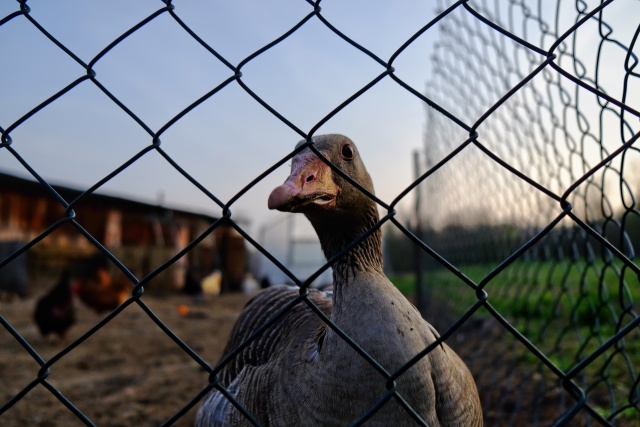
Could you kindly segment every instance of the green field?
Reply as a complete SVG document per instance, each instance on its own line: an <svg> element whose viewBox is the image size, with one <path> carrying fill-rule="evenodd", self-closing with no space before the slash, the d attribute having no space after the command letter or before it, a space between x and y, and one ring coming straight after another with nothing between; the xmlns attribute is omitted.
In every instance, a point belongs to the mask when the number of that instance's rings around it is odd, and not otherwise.
<svg viewBox="0 0 640 427"><path fill-rule="evenodd" d="M589 263L584 261L568 262L531 262L517 261L487 282L483 289L488 293L488 302L504 316L515 320L520 318L544 320L553 320L560 316L573 324L593 328L607 328L616 324L621 316L640 306L640 285L637 275L620 261L605 263L601 261ZM456 309L465 310L476 301L476 292L453 273L443 267L424 272L424 284L430 293L446 298ZM458 267L461 272L479 286L497 265L478 264ZM413 274L391 276L395 285L408 296L415 294L415 279Z"/></svg>
<svg viewBox="0 0 640 427"><path fill-rule="evenodd" d="M640 285L637 275L620 261L606 263L602 261L590 262L580 260L575 262L562 261L533 262L517 261L488 281L484 289L488 295L488 302L494 308L543 353L555 366L566 372L607 345L606 350L582 370L579 383L599 402L595 406L605 414L609 414L628 402L629 396L640 394L636 383L640 364L640 327L636 327L623 338L610 340L622 329L637 317L640 310ZM445 300L453 316L460 316L477 301L475 290L445 267L424 272L424 286L436 305ZM459 265L459 270L476 284L481 284L497 265ZM415 278L413 274L391 276L395 285L409 297L415 295ZM535 368L541 362L523 346L521 352L513 355L513 363ZM634 409L623 409L618 419L638 419L638 412ZM490 312L481 307L473 316L491 316Z"/></svg>

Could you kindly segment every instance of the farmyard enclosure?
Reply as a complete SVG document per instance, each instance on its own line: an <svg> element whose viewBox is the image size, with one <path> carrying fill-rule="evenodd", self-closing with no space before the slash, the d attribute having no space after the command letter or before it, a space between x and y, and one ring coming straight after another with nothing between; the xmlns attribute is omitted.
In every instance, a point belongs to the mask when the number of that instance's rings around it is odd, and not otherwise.
<svg viewBox="0 0 640 427"><path fill-rule="evenodd" d="M365 97L375 97L378 86L389 85L423 108L424 133L419 151L402 153L414 179L388 201L378 200L390 274L467 363L478 385L487 425L591 425L631 426L640 423L639 269L635 252L640 244L639 175L640 87L637 67L640 2L620 0L601 2L484 1L434 2L434 12L386 57L350 33L350 28L330 13L333 2L294 2L305 11L250 54L229 53L190 25L183 2L156 1L150 13L136 17L98 51L76 52L38 12L46 6L36 0L2 4L0 23L1 46L17 43L23 28L34 32L51 48L37 73L43 83L23 87L24 99L2 97L0 167L10 164L41 184L43 192L60 204L64 212L0 263L3 269L63 227L75 227L87 243L106 253L131 281L131 296L119 308L102 317L84 313L65 347L52 346L38 337L29 317L34 298L0 306L2 396L0 418L3 425L191 425L198 402L216 384L217 362L245 296L220 296L182 317L174 309L185 297L152 294L153 279L182 259L221 224L230 225L301 289L299 304L309 304L304 291L315 277L296 277L232 211L243 199L267 199L263 184L292 157L295 138L308 142ZM184 181L211 205L216 221L144 276L138 276L82 225L89 219L75 213L89 195L109 187L153 155L161 159L162 168ZM72 201L60 196L22 147L47 141L28 141L28 129L38 128L40 117L88 86L125 117L143 148L128 151L117 166L84 187L84 193ZM205 103L224 98L232 87L294 136L289 145L278 146L273 162L255 172L234 191L196 176L178 151L172 151L173 129L190 120L208 120L197 114ZM313 25L376 71L323 114L306 119L313 123L306 128L282 110L289 101L261 95L250 78L260 76L262 60ZM140 93L118 93L109 86L110 72L128 67L126 62L99 68L123 46L138 40L161 19L183 35L181 42L198 46L223 77L164 119L143 115L138 98L158 88L139 88ZM403 78L403 56L428 40L423 55L432 72L419 83ZM45 78L49 61L70 61L71 74L55 82ZM52 156L81 158L93 148L89 140L87 152L52 152ZM224 163L224 142L212 138L213 149ZM5 64L20 63L20 55L7 49ZM381 400L398 398L392 388ZM356 141L364 152L368 142ZM358 12L366 16L365 2Z"/></svg>

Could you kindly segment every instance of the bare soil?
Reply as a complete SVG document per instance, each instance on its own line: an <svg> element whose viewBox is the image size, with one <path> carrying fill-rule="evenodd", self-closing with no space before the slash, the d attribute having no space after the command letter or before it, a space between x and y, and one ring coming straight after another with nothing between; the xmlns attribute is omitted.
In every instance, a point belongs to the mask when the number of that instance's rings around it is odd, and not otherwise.
<svg viewBox="0 0 640 427"><path fill-rule="evenodd" d="M57 355L101 321L106 315L98 315L76 300L77 323L72 327L65 343L41 337L32 319L36 298L32 296L26 299L0 304L0 315L20 333L44 361L57 358L45 380L69 400L97 426L158 426L180 411L208 385L208 373L161 329L137 303L131 304L89 338L59 359ZM467 363L476 378L485 414L485 426L550 426L576 402L544 372L531 371L514 364L513 355L518 354L519 344L492 318L474 316L448 341ZM162 322L203 359L212 365L219 360L232 327L249 297L239 293L206 298L202 304L195 304L189 296L144 294L142 300ZM47 387L37 382L24 396L0 416L0 426L80 426L85 425ZM4 327L0 326L0 407L21 393L38 379L40 364ZM179 426L192 426L198 404L173 424ZM435 324L442 332L449 326L445 316L431 311L429 318L440 319ZM593 425L584 414L568 422L570 426ZM634 425L619 421L618 426Z"/></svg>
<svg viewBox="0 0 640 427"><path fill-rule="evenodd" d="M54 363L46 380L98 426L146 426L159 425L179 411L208 384L208 373L168 336L137 303L133 303L93 335ZM213 364L219 359L231 329L248 297L240 294L211 297L198 306L186 295L161 296L144 294L142 300L165 324L206 361ZM107 315L98 315L75 300L77 323L72 327L65 343L41 337L32 319L36 298L27 299L0 304L0 315L13 326L45 361L49 360L103 319ZM0 416L0 426L80 426L84 424L43 385L37 384L26 395ZM5 328L0 326L0 407L22 391L38 378L40 365ZM173 425L192 426L197 409L193 408ZM188 306L189 313L179 313L179 306Z"/></svg>

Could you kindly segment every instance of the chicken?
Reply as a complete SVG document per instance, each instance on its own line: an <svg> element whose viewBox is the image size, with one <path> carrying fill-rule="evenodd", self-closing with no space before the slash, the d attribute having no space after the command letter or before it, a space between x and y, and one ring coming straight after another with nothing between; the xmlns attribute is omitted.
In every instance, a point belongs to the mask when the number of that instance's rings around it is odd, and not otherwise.
<svg viewBox="0 0 640 427"><path fill-rule="evenodd" d="M191 296L195 304L199 304L203 302L203 290L201 282L196 279L194 274L191 269L187 269L185 273L185 279L184 285L182 289L184 293Z"/></svg>
<svg viewBox="0 0 640 427"><path fill-rule="evenodd" d="M86 305L98 313L114 310L128 298L131 293L132 284L122 272L114 277L109 271L108 259L103 254L98 254L78 262L78 274L72 285L73 293Z"/></svg>
<svg viewBox="0 0 640 427"><path fill-rule="evenodd" d="M37 301L34 313L34 319L38 327L41 334L46 337L51 333L56 333L62 342L66 339L66 335L69 329L75 322L75 312L71 290L71 281L69 269L65 269L56 285Z"/></svg>

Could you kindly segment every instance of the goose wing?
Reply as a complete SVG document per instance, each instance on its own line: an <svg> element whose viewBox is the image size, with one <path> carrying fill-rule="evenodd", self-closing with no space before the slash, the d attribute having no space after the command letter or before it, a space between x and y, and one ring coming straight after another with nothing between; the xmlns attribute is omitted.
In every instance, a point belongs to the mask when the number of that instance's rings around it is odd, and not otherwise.
<svg viewBox="0 0 640 427"><path fill-rule="evenodd" d="M293 286L277 285L262 291L248 302L237 321L224 351L221 361L225 361L232 352L237 351L222 368L219 375L220 384L232 394L238 396L260 396L262 391L269 393L268 378L261 374L263 367L269 367L268 371L277 376L274 370L281 369L296 363L312 354L325 329L326 325L304 300L294 303L300 294L299 288ZM238 416L242 417L225 396L215 388L206 398L199 409L196 426L236 425ZM332 308L331 291L309 290L308 299L320 309L325 315L330 316ZM246 343L244 343L274 317L278 317L273 323ZM291 304L295 304L289 310L283 311ZM251 389L251 393L247 394L242 392ZM254 405L249 403L247 410Z"/></svg>

